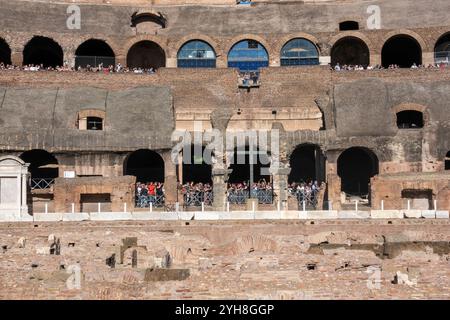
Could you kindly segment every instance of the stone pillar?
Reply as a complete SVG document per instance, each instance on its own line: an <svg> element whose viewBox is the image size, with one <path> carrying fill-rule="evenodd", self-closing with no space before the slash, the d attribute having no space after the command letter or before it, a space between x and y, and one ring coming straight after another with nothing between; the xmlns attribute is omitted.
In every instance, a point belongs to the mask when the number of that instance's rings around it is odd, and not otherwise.
<svg viewBox="0 0 450 320"><path fill-rule="evenodd" d="M11 60L13 65L22 66L23 62L23 52L19 51L15 51L11 53Z"/></svg>
<svg viewBox="0 0 450 320"><path fill-rule="evenodd" d="M22 172L21 179L21 215L26 214L28 213L27 196L27 187L28 177L28 173L24 172ZM26 170L28 170L28 164L25 169Z"/></svg>
<svg viewBox="0 0 450 320"><path fill-rule="evenodd" d="M381 55L379 54L375 54L377 53L373 54L371 52L370 57L370 65L372 66L381 65Z"/></svg>
<svg viewBox="0 0 450 320"><path fill-rule="evenodd" d="M226 198L227 184L226 182L227 170L223 168L215 168L212 170L213 190L214 194L213 205L213 209L216 211L226 211Z"/></svg>
<svg viewBox="0 0 450 320"><path fill-rule="evenodd" d="M292 169L286 166L285 166L281 168L270 168L270 171L272 175L273 181L273 189L274 193L277 197L276 199L280 202L285 204L288 200L288 177Z"/></svg>
<svg viewBox="0 0 450 320"><path fill-rule="evenodd" d="M423 52L422 57L422 63L423 65L428 66L430 64L434 64L435 62L435 56L434 52Z"/></svg>
<svg viewBox="0 0 450 320"><path fill-rule="evenodd" d="M164 161L165 169L165 180L164 185L166 202L172 204L178 201L177 179L176 172L176 164L172 161L171 156L171 150L163 152L162 157Z"/></svg>

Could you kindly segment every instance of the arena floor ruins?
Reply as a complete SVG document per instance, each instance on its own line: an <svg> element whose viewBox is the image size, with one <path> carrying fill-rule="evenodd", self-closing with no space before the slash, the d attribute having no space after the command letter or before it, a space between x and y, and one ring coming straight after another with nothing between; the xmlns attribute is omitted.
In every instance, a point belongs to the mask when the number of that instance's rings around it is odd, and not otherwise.
<svg viewBox="0 0 450 320"><path fill-rule="evenodd" d="M203 222L199 221L149 222L0 223L0 299L311 299L450 299L450 220L409 220L370 220L241 221Z"/></svg>

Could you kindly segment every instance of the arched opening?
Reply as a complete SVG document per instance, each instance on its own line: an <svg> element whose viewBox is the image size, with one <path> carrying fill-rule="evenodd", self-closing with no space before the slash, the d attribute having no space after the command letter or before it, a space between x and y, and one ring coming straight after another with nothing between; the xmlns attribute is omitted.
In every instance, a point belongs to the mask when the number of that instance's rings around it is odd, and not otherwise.
<svg viewBox="0 0 450 320"><path fill-rule="evenodd" d="M37 65L43 65L44 68L51 67L53 68L59 66L63 66L63 51L60 45L52 39L45 37L39 36L35 36L27 43L24 49L23 54L23 65L31 65L29 64Z"/></svg>
<svg viewBox="0 0 450 320"><path fill-rule="evenodd" d="M148 40L144 40L137 43L132 46L129 51L127 57L127 66L131 68L157 69L166 66L166 56L164 50L156 43Z"/></svg>
<svg viewBox="0 0 450 320"><path fill-rule="evenodd" d="M450 151L448 152L447 153L445 159L445 170L450 170Z"/></svg>
<svg viewBox="0 0 450 320"><path fill-rule="evenodd" d="M296 183L308 183L317 181L319 184L325 180L325 158L319 146L308 144L297 147L291 155L290 159L290 163L291 171L288 180L289 184Z"/></svg>
<svg viewBox="0 0 450 320"><path fill-rule="evenodd" d="M96 39L90 39L81 44L77 49L75 55L75 68L81 67L85 68L86 66L97 67L101 64L105 67L114 66L115 64L115 55L112 49L105 41Z"/></svg>
<svg viewBox="0 0 450 320"><path fill-rule="evenodd" d="M424 124L423 113L419 111L411 110L407 110L399 112L396 114L397 120L397 127L400 129L414 129L423 128Z"/></svg>
<svg viewBox="0 0 450 320"><path fill-rule="evenodd" d="M338 64L341 65L357 65L368 66L370 63L370 56L369 49L366 43L360 39L355 37L346 37L337 41L334 45L331 50L331 64L334 66Z"/></svg>
<svg viewBox="0 0 450 320"><path fill-rule="evenodd" d="M344 21L339 24L339 29L340 31L344 31L359 30L359 23L356 21Z"/></svg>
<svg viewBox="0 0 450 320"><path fill-rule="evenodd" d="M243 40L235 44L231 49L228 54L228 67L233 68L237 68L241 72L259 72L259 68L268 67L269 63L269 58L268 53L264 46L256 40L249 40Z"/></svg>
<svg viewBox="0 0 450 320"><path fill-rule="evenodd" d="M311 65L319 65L319 53L316 46L311 41L301 38L297 38L291 40L284 45L281 51L281 66L288 66Z"/></svg>
<svg viewBox="0 0 450 320"><path fill-rule="evenodd" d="M261 151L254 147L252 151L248 145L243 148L235 148L231 160L230 170L232 170L228 178L228 183L246 183L249 185L264 180L270 183L271 177L269 172L270 162L270 158L267 152Z"/></svg>
<svg viewBox="0 0 450 320"><path fill-rule="evenodd" d="M369 149L358 147L353 147L344 151L339 157L337 162L338 170L338 174L341 179L341 190L349 195L364 197L368 196L370 192L370 179L374 176L378 174L379 166L377 156Z"/></svg>
<svg viewBox="0 0 450 320"><path fill-rule="evenodd" d="M25 151L20 157L23 161L30 164L29 169L31 176L31 189L45 189L49 188L54 183L54 179L59 176L58 162L56 158L51 154L45 150L35 149L36 150Z"/></svg>
<svg viewBox="0 0 450 320"><path fill-rule="evenodd" d="M10 65L11 63L11 50L9 46L5 40L1 38L0 39L0 63L2 63L5 65Z"/></svg>
<svg viewBox="0 0 450 320"><path fill-rule="evenodd" d="M136 176L137 182L145 183L154 182L159 182L163 183L165 179L164 161L160 155L156 152L146 149L142 149L134 152L130 154L127 158L124 163L124 175Z"/></svg>
<svg viewBox="0 0 450 320"><path fill-rule="evenodd" d="M444 35L437 41L434 51L435 53L435 61L438 65L439 64L443 63L448 64L450 63L450 33L448 33Z"/></svg>
<svg viewBox="0 0 450 320"><path fill-rule="evenodd" d="M203 146L196 145L198 146L193 145L184 149L183 148L182 159L182 171L178 164L178 181L183 184L190 183L198 184L196 183L208 184L212 184L212 173L211 160L209 156L205 156L205 154L211 154L207 152L205 153L206 148Z"/></svg>
<svg viewBox="0 0 450 320"><path fill-rule="evenodd" d="M199 40L193 40L184 44L180 49L177 56L177 64L179 68L216 68L216 55L214 49L207 43L203 41Z"/></svg>
<svg viewBox="0 0 450 320"><path fill-rule="evenodd" d="M417 40L407 35L397 35L387 40L383 47L382 52L382 65L385 69L392 65L397 65L401 68L411 68L414 64L418 66L422 64L422 52L421 47Z"/></svg>

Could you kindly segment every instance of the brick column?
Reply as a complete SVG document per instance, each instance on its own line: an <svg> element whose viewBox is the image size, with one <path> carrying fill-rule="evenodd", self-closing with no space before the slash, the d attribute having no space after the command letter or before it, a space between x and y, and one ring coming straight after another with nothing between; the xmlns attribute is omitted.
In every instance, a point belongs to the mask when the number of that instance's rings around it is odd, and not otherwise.
<svg viewBox="0 0 450 320"><path fill-rule="evenodd" d="M226 207L226 198L227 184L226 182L227 170L223 168L215 168L212 170L213 190L214 194L213 205L213 209L216 211L225 211Z"/></svg>
<svg viewBox="0 0 450 320"><path fill-rule="evenodd" d="M21 51L15 51L11 53L11 60L13 65L22 66L23 62L23 52Z"/></svg>
<svg viewBox="0 0 450 320"><path fill-rule="evenodd" d="M292 169L286 166L281 167L283 168L270 168L270 171L272 175L273 179L273 190L277 200L278 201L282 203L286 203L288 200L288 177Z"/></svg>

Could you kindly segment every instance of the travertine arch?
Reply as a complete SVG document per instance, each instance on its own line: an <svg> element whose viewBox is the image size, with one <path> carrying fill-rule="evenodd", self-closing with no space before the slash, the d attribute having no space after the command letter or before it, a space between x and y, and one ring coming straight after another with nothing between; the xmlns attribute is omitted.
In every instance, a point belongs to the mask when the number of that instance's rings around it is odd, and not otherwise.
<svg viewBox="0 0 450 320"><path fill-rule="evenodd" d="M273 47L274 47L273 51L273 59L277 59L280 60L282 48L291 40L302 38L307 40L313 43L315 46L320 57L322 55L322 51L319 45L319 40L314 36L306 33L300 32L298 33L297 33L286 35L280 38Z"/></svg>
<svg viewBox="0 0 450 320"><path fill-rule="evenodd" d="M358 31L343 31L336 35L331 38L328 43L329 45L329 50L328 54L331 55L331 51L332 49L335 45L337 43L341 40L345 38L351 37L356 38L360 40L365 43L368 48L371 55L373 54L377 51L372 42L367 36L362 33Z"/></svg>
<svg viewBox="0 0 450 320"><path fill-rule="evenodd" d="M431 45L433 46L432 51L434 52L438 42L440 39L446 36L450 36L450 30L448 30L445 32L437 34L437 37L433 38L433 43L429 45ZM1 34L0 36L1 38Z"/></svg>
<svg viewBox="0 0 450 320"><path fill-rule="evenodd" d="M179 51L182 47L185 44L190 41L196 40L200 40L205 42L209 44L213 49L216 55L216 59L217 57L221 57L223 56L223 52L217 41L210 37L206 35L195 33L194 34L190 34L183 37L172 45L170 45L171 50L171 54L170 58L172 58L176 59Z"/></svg>
<svg viewBox="0 0 450 320"><path fill-rule="evenodd" d="M396 123L396 117L397 113L404 111L417 111L422 113L423 115L423 121L424 127L428 125L430 121L430 117L429 108L425 106L419 104L413 103L402 103L400 104L392 107L393 113L394 123Z"/></svg>
<svg viewBox="0 0 450 320"><path fill-rule="evenodd" d="M103 41L111 48L113 52L115 57L117 57L119 52L121 51L121 47L119 46L117 42L107 37L101 36L102 37L88 36L84 36L76 39L73 46L73 55L75 55L76 50L85 42L89 40L98 40Z"/></svg>
<svg viewBox="0 0 450 320"><path fill-rule="evenodd" d="M139 35L134 37L133 37L126 41L122 48L122 50L117 54L126 58L132 46L142 41L149 41L153 42L157 44L162 48L165 53L166 59L171 56L171 52L167 44L167 40L166 39L162 39L159 37L151 35Z"/></svg>
<svg viewBox="0 0 450 320"><path fill-rule="evenodd" d="M422 37L417 33L413 31L406 29L400 29L398 30L392 31L386 34L378 45L377 51L381 54L383 48L387 41L396 36L400 36L405 35L410 37L416 40L420 47L422 53L430 51L428 46Z"/></svg>
<svg viewBox="0 0 450 320"><path fill-rule="evenodd" d="M269 65L272 65L272 60L274 60L272 57L277 55L274 52L273 47L267 40L260 36L253 34L242 34L240 35L235 37L226 42L224 46L224 56L226 56L226 62L228 65L228 55L233 46L239 42L243 40L253 40L257 41L262 45L263 45L266 50L268 54L269 61Z"/></svg>

